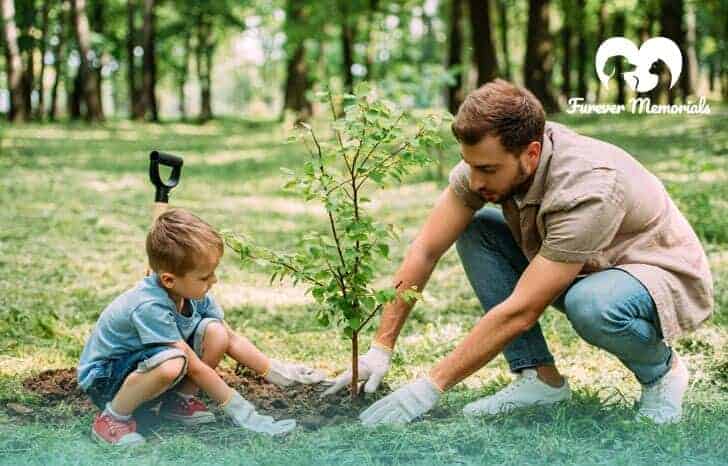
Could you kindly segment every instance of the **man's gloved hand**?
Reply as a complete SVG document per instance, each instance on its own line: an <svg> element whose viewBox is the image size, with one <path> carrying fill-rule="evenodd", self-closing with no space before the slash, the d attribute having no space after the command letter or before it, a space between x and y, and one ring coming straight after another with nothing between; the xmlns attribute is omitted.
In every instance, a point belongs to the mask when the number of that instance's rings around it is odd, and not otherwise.
<svg viewBox="0 0 728 466"><path fill-rule="evenodd" d="M372 393L376 391L382 380L389 368L392 355L391 351L379 346L372 346L367 353L359 358L358 363L358 377L359 381L367 380L363 390L368 393ZM348 370L334 380L333 385L322 394L325 396L336 393L351 383L352 377L352 371Z"/></svg>
<svg viewBox="0 0 728 466"><path fill-rule="evenodd" d="M269 368L264 377L265 380L276 385L283 387L291 386L297 383L306 384L315 384L324 381L326 377L324 373L305 366L271 359Z"/></svg>
<svg viewBox="0 0 728 466"><path fill-rule="evenodd" d="M402 424L410 422L430 410L436 405L442 393L440 389L431 381L427 378L421 378L399 389L375 403L360 414L360 420L366 426L373 426L383 424Z"/></svg>
<svg viewBox="0 0 728 466"><path fill-rule="evenodd" d="M296 425L296 421L291 419L275 421L272 417L258 414L252 404L243 398L238 392L234 392L230 400L222 406L224 413L231 418L235 425L257 432L272 435L278 435L287 433L293 430Z"/></svg>

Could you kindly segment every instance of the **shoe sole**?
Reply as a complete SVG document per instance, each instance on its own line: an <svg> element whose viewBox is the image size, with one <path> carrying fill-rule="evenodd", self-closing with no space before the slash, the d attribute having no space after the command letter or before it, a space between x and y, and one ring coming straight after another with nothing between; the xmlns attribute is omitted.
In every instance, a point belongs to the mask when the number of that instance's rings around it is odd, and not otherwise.
<svg viewBox="0 0 728 466"><path fill-rule="evenodd" d="M166 414L161 416L163 419L171 421L180 423L187 426L193 426L215 422L216 418L213 414L203 416L193 417L179 416L171 414Z"/></svg>
<svg viewBox="0 0 728 466"><path fill-rule="evenodd" d="M115 447L135 447L143 444L146 442L143 438L137 441L121 444L114 444L106 440L102 437L92 428L91 432L93 440L100 444Z"/></svg>
<svg viewBox="0 0 728 466"><path fill-rule="evenodd" d="M536 402L536 403L526 405L506 404L501 407L498 411L494 412L483 411L470 413L463 412L464 415L476 417L477 416L495 416L509 414L515 411L538 407L546 407L570 401L572 398L572 394L570 391L568 396L560 400Z"/></svg>

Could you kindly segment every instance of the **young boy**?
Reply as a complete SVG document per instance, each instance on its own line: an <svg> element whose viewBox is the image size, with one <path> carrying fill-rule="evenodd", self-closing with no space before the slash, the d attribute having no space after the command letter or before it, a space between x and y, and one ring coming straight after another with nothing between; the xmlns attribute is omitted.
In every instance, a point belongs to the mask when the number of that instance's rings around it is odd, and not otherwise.
<svg viewBox="0 0 728 466"><path fill-rule="evenodd" d="M152 274L114 300L102 313L83 351L78 368L79 385L102 411L93 421L92 434L96 439L114 445L138 444L145 440L137 431L132 414L143 403L156 400L162 395L161 416L187 424L214 422L214 416L195 395L199 388L219 404L236 425L258 432L274 435L288 432L295 427L295 420L274 421L271 417L258 414L252 405L222 380L214 370L225 354L261 374L271 383L284 386L296 383L313 384L324 380L324 374L302 366L269 359L246 338L233 332L224 322L222 310L207 293L217 281L215 270L223 254L223 241L210 225L184 210L174 209L162 214L155 222L146 239L146 249Z"/></svg>

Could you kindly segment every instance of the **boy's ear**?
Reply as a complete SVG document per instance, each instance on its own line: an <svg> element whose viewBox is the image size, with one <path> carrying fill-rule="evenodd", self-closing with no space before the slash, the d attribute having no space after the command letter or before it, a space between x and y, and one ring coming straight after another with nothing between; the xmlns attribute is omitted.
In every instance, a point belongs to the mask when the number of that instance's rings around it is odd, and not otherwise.
<svg viewBox="0 0 728 466"><path fill-rule="evenodd" d="M166 272L162 272L159 276L160 283L161 283L163 287L169 289L173 288L175 283L176 277L172 273Z"/></svg>

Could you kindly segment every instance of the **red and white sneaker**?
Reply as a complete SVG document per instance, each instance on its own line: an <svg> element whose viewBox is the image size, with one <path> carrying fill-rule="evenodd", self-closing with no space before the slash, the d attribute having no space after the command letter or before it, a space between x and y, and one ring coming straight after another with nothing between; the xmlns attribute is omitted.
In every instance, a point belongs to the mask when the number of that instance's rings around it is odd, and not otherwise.
<svg viewBox="0 0 728 466"><path fill-rule="evenodd" d="M215 418L214 414L210 412L204 403L196 397L192 397L187 399L177 394L170 394L170 396L166 397L161 407L160 412L161 416L165 419L179 422L185 425L196 425L214 422Z"/></svg>
<svg viewBox="0 0 728 466"><path fill-rule="evenodd" d="M145 442L145 438L136 432L137 428L136 421L132 418L126 421L119 420L107 413L101 412L95 418L92 427L92 436L97 440L104 443L117 446L132 446L141 444Z"/></svg>

